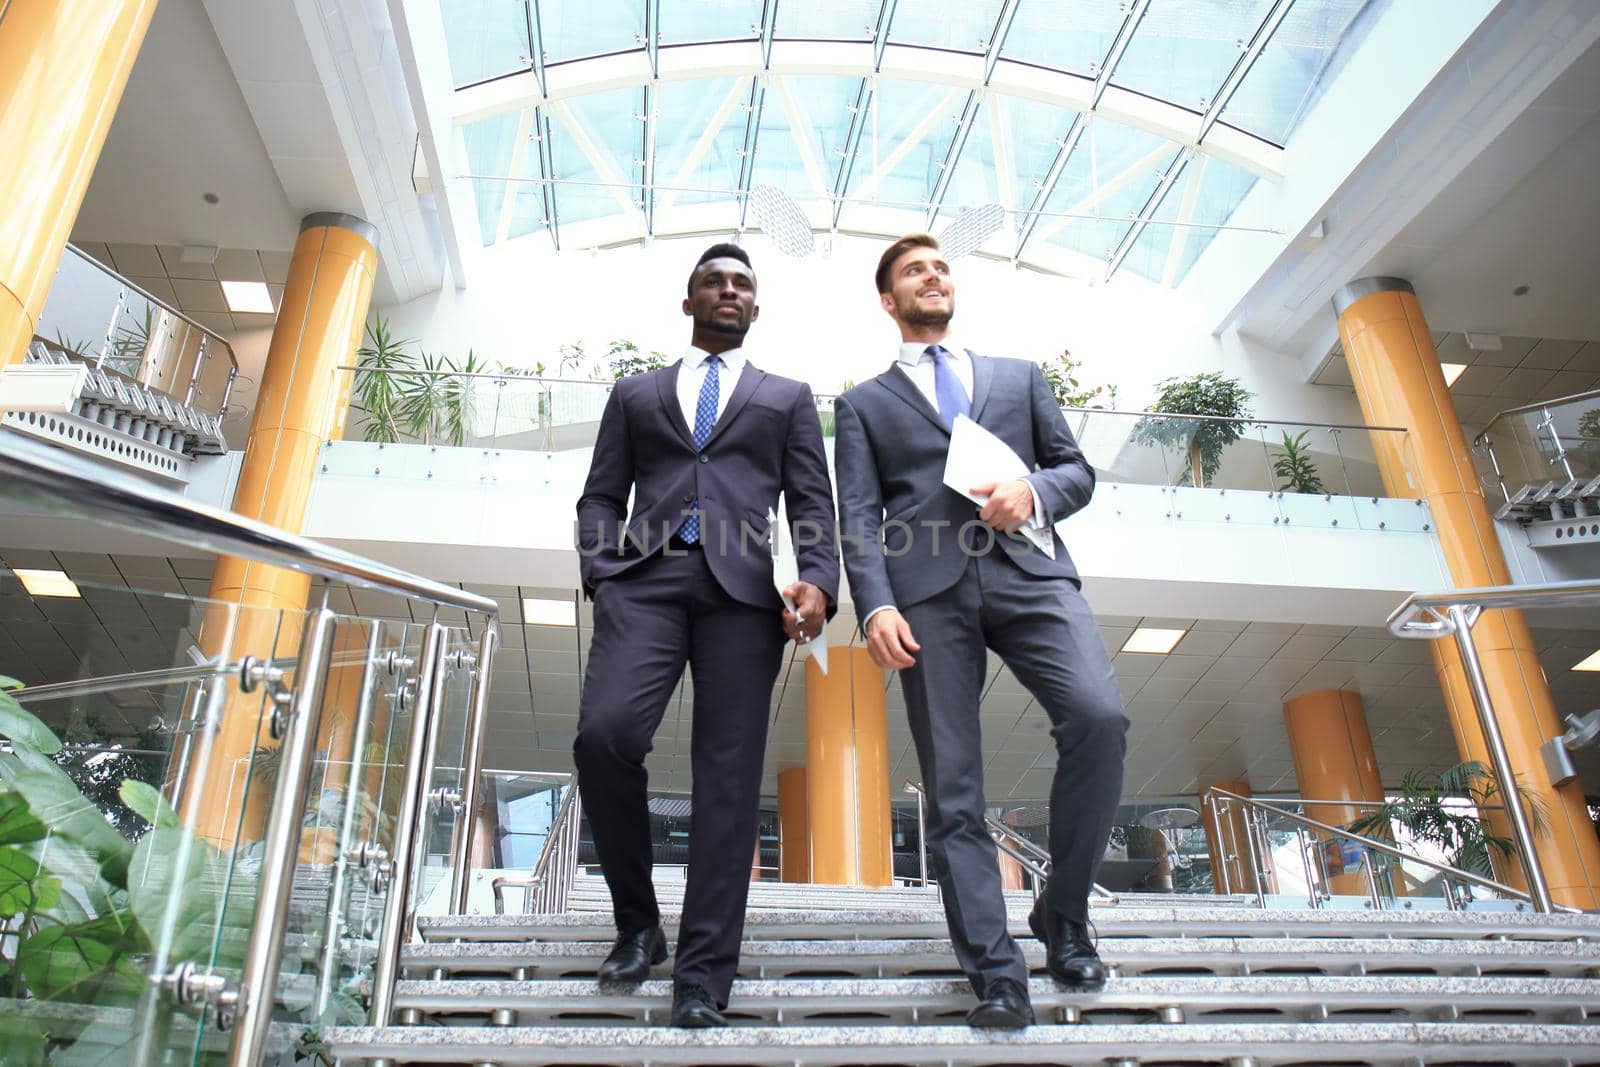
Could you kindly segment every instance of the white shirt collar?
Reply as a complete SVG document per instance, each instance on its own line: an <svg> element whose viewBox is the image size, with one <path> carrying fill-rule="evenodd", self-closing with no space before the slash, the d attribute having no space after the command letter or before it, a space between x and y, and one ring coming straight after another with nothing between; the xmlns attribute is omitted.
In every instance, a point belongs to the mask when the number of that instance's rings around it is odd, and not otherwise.
<svg viewBox="0 0 1600 1067"><path fill-rule="evenodd" d="M936 343L953 355L966 356L966 349L955 338L948 336L937 342L902 342L896 355L897 362L905 365L908 369L916 366L924 357L926 350L931 344Z"/></svg>
<svg viewBox="0 0 1600 1067"><path fill-rule="evenodd" d="M725 368L735 372L741 372L747 358L741 348L736 348L718 354ZM686 370L694 370L700 367L710 356L708 352L695 346L689 346L683 358L683 365Z"/></svg>

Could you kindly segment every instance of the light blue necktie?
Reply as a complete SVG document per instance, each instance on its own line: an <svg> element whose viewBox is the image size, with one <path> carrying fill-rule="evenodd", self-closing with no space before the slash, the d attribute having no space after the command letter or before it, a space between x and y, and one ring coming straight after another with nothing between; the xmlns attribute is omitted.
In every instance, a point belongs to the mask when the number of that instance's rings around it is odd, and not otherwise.
<svg viewBox="0 0 1600 1067"><path fill-rule="evenodd" d="M956 417L962 415L970 416L970 399L959 378L950 364L950 353L937 344L925 348L925 353L933 356L935 373L935 390L939 414L947 428L952 428Z"/></svg>
<svg viewBox="0 0 1600 1067"><path fill-rule="evenodd" d="M719 375L720 357L713 355L706 360L706 375L696 404L693 439L696 450L703 449L717 421L720 386ZM697 499L691 503L691 513L679 528L679 537L683 541L692 545L700 540L700 522Z"/></svg>

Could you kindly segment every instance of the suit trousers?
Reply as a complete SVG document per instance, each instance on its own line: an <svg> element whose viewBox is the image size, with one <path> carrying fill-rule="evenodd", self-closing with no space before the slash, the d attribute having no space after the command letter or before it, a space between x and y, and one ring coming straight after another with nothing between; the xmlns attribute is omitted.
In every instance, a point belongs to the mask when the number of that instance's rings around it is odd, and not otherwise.
<svg viewBox="0 0 1600 1067"><path fill-rule="evenodd" d="M674 979L700 984L724 1007L736 969L758 825L759 794L772 691L786 642L778 610L753 607L728 597L712 574L702 549L662 552L597 585L594 594L594 631L581 699L574 755L582 801L602 870L611 892L618 931L625 936L661 921L651 875L652 855L645 760L672 693L688 663L694 692L691 744L692 807L687 880L674 964Z"/></svg>
<svg viewBox="0 0 1600 1067"><path fill-rule="evenodd" d="M957 959L979 996L999 976L1027 982L1022 952L1009 935L996 847L986 829L979 705L987 673L986 648L993 649L1044 710L1057 756L1049 801L1050 903L1058 913L1080 922L1087 920L1087 900L1120 799L1128 722L1111 662L1086 602L1070 579L1030 577L1000 552L971 557L960 580L948 590L901 610L921 648L916 665L901 672L909 723L920 762L927 799L927 846L930 864L939 882Z"/></svg>

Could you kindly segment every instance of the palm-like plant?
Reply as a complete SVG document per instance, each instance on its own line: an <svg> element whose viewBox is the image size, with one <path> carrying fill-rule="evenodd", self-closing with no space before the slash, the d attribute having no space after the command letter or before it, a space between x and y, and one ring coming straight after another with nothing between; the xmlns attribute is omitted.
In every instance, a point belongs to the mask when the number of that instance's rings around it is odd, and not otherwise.
<svg viewBox="0 0 1600 1067"><path fill-rule="evenodd" d="M367 343L358 350L358 368L354 388L355 404L367 417L364 435L368 442L393 443L399 440L402 430L401 406L407 389L406 375L417 368L416 356L408 349L412 342L396 340L383 316L376 316L366 329Z"/></svg>
<svg viewBox="0 0 1600 1067"><path fill-rule="evenodd" d="M1513 842L1504 835L1493 833L1488 824L1473 813L1447 803L1452 798L1469 800L1478 809L1495 804L1499 789L1493 776L1481 761L1466 761L1438 773L1408 771L1402 779L1399 795L1348 824L1349 831L1393 842L1395 824L1403 827L1412 839L1432 845L1447 855L1453 867L1486 877L1492 876L1492 853L1508 860L1514 856ZM1516 791L1536 833L1544 832L1548 822L1542 799L1517 782Z"/></svg>
<svg viewBox="0 0 1600 1067"><path fill-rule="evenodd" d="M1324 494L1326 490L1311 456L1311 448L1305 441L1309 434L1308 429L1292 437L1285 430L1279 453L1274 462L1274 472L1281 481L1277 487L1280 492L1292 492L1304 494Z"/></svg>

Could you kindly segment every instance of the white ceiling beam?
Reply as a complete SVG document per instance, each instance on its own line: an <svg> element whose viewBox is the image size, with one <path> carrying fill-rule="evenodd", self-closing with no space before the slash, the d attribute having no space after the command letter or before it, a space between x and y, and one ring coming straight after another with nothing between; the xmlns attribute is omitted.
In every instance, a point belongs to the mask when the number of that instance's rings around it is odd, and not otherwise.
<svg viewBox="0 0 1600 1067"><path fill-rule="evenodd" d="M1180 225L1176 227L1162 274L1162 285L1169 288L1175 284L1177 272L1191 233L1191 228L1188 224L1192 222L1209 157L1200 155L1188 170L1187 182L1177 220Z"/></svg>
<svg viewBox="0 0 1600 1067"><path fill-rule="evenodd" d="M531 137L535 109L530 108L521 113L514 136L512 153L508 169L508 176L517 176L522 169ZM504 186L502 204L498 222L495 243L501 243L508 238L514 201L520 189L518 182L507 182Z"/></svg>
<svg viewBox="0 0 1600 1067"><path fill-rule="evenodd" d="M688 186L694 173L743 98L747 97L751 87L747 79L739 79L725 96L687 155L677 172L670 180L670 187ZM671 207L676 197L676 187L662 190L658 209L665 211Z"/></svg>
<svg viewBox="0 0 1600 1067"><path fill-rule="evenodd" d="M952 111L960 98L961 90L953 88L946 92L899 144L880 161L872 173L858 188L855 197L868 199L876 190L878 185L886 178L937 128L950 120ZM842 190L838 193L842 198L847 190Z"/></svg>
<svg viewBox="0 0 1600 1067"><path fill-rule="evenodd" d="M566 127L580 151L595 170L600 181L606 184L617 203L623 215L636 218L643 225L642 213L638 205L629 194L629 189L636 184L617 172L607 155L595 142L584 123L563 102L555 101L550 104L550 113Z"/></svg>
<svg viewBox="0 0 1600 1067"><path fill-rule="evenodd" d="M801 102L793 93L786 79L773 75L769 80L769 87L775 92L784 111L803 167L814 188L815 195L820 199L828 199L829 188L823 167L818 157L810 135L814 128Z"/></svg>
<svg viewBox="0 0 1600 1067"><path fill-rule="evenodd" d="M991 96L988 103L992 110L989 123L995 166L995 175L999 203L1009 216L1016 210L1015 195L1015 164L1008 134L1010 129L1009 104L1004 96Z"/></svg>
<svg viewBox="0 0 1600 1067"><path fill-rule="evenodd" d="M1038 234L1039 240L1049 240L1055 233L1081 216L1095 211L1104 201L1124 188L1137 178L1147 175L1172 153L1174 145L1163 144L1142 156L1104 184L1096 184L1089 194L1063 210L1062 217L1047 217Z"/></svg>

